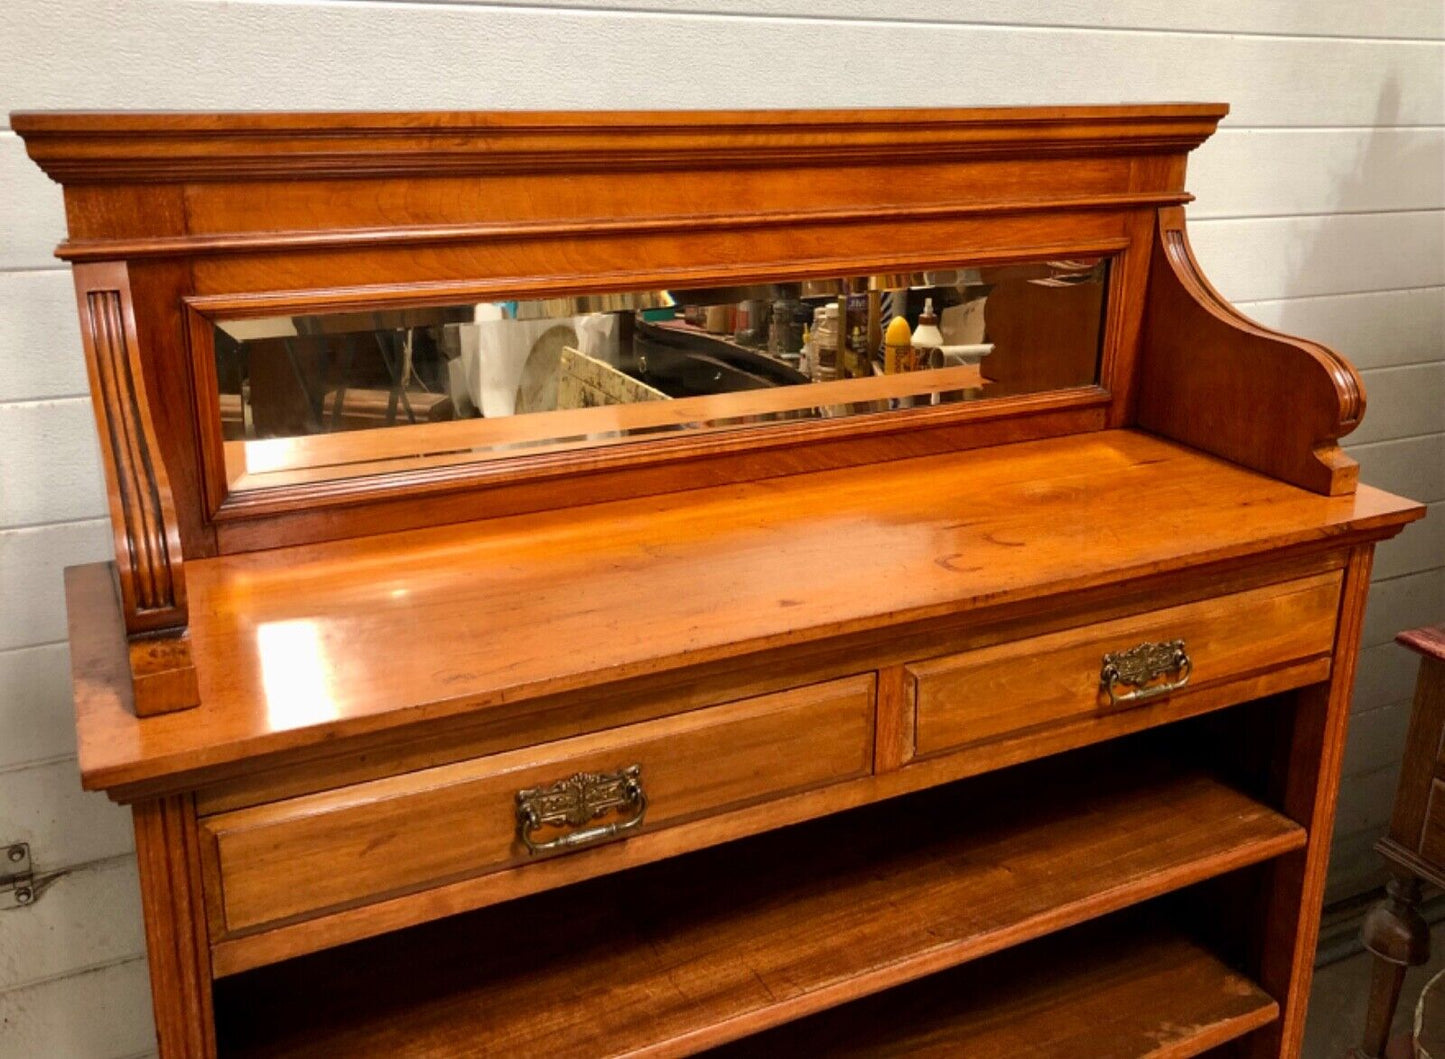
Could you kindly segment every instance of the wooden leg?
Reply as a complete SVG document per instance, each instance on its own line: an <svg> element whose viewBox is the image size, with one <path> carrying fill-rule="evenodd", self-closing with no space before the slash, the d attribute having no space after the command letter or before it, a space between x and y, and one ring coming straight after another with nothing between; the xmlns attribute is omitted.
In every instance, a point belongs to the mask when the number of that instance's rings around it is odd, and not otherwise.
<svg viewBox="0 0 1445 1059"><path fill-rule="evenodd" d="M1247 1059L1298 1059L1301 1052L1348 718L1356 656L1361 633L1372 555L1368 546L1353 550L1346 568L1336 640L1335 666L1329 682L1298 691L1272 775L1282 781L1282 788L1271 793L1286 814L1308 829L1307 848L1276 859L1267 868L1260 912L1256 959L1259 984L1279 1002L1282 1016L1275 1023L1251 1035L1240 1050Z"/></svg>
<svg viewBox="0 0 1445 1059"><path fill-rule="evenodd" d="M1417 910L1422 890L1419 881L1409 874L1396 873L1387 885L1387 896L1369 912L1364 924L1363 939L1365 946L1375 957L1364 1033L1361 1046L1353 1052L1354 1059L1383 1059L1405 974L1409 967L1428 961L1430 941L1428 927Z"/></svg>
<svg viewBox="0 0 1445 1059"><path fill-rule="evenodd" d="M133 811L154 1010L160 1059L215 1059L215 1047L209 952L206 936L198 844L193 802L189 796L172 796L135 804Z"/></svg>

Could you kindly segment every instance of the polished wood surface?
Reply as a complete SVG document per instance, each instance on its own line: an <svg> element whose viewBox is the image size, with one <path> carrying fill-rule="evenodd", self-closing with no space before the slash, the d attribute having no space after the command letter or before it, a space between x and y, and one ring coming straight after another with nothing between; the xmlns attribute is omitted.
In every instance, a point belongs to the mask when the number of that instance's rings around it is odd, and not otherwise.
<svg viewBox="0 0 1445 1059"><path fill-rule="evenodd" d="M1341 591L1331 679L1301 690L1294 698L1287 722L1276 735L1267 769L1272 796L1288 816L1308 829L1307 846L1270 864L1255 913L1257 920L1250 944L1258 967L1256 980L1281 1004L1281 1019L1250 1039L1243 1051L1250 1057L1297 1056L1302 1046L1326 880L1358 652L1374 549L1357 546L1350 550Z"/></svg>
<svg viewBox="0 0 1445 1059"><path fill-rule="evenodd" d="M323 916L272 924L260 932L216 937L210 950L213 974L222 977L336 946L516 899L580 881L619 872L910 793L1107 740L1111 740L1316 683L1329 677L1328 660L1318 660L1176 698L1163 698L1153 704L1072 725L1019 732L1015 737L916 762L880 775L841 782L633 836L622 842L605 843L567 856L526 861L507 868L328 912ZM312 784L331 787L323 769Z"/></svg>
<svg viewBox="0 0 1445 1059"><path fill-rule="evenodd" d="M1418 852L1433 808L1431 797L1436 781L1445 777L1445 763L1442 759L1442 741L1445 737L1445 661L1426 652L1420 660L1396 800L1387 837L1392 844L1405 851ZM1445 875L1445 859L1437 863L1441 872Z"/></svg>
<svg viewBox="0 0 1445 1059"><path fill-rule="evenodd" d="M1298 826L1212 778L1175 768L1155 772L1107 757L1082 761L1073 776L1080 796L1062 800L1039 790L1030 774L982 780L658 866L641 876L622 876L536 898L513 914L508 908L288 964L225 982L220 998L223 1053L239 1056L543 1056L681 1055L927 974L1299 847L1306 837ZM379 963L403 970L380 997L359 970Z"/></svg>
<svg viewBox="0 0 1445 1059"><path fill-rule="evenodd" d="M1204 563L1393 532L1422 512L1418 506L1370 489L1338 498L1320 497L1141 433L1105 433L982 450L969 458L916 460L461 526L191 562L192 635L204 702L184 717L136 720L106 670L77 669L81 767L88 786L108 787L465 712L684 666L1117 582ZM620 635L593 636L599 610ZM1140 509L1142 497L1149 515L1118 520L1117 512Z"/></svg>
<svg viewBox="0 0 1445 1059"><path fill-rule="evenodd" d="M16 115L32 158L61 182L111 494L118 560L66 572L83 782L133 806L162 1057L686 1054L872 995L890 1046L944 1049L951 1036L1105 1056L1092 1011L1116 1015L1118 1054L1180 1056L1224 1046L1251 1059L1298 1059L1372 552L1424 509L1362 485L1338 445L1365 410L1357 373L1334 352L1247 322L1202 277L1184 234L1185 163L1227 108L1192 104L995 110L568 114ZM679 431L635 442L459 459L450 434L488 435L495 423L370 432L270 445L275 486L235 490L216 405L214 321L818 278L1105 256L1110 262L1096 385L857 416ZM1180 889L1152 940L1087 947L1069 966L906 1024L901 984ZM644 825L563 855L525 856L511 831L516 788L636 763L653 798ZM1410 875L1429 879L1437 734L1388 851L1403 872L1376 948L1391 957L1378 996L1410 958ZM1190 685L1120 709L1099 692L1102 653L1182 635L1194 653ZM319 453L365 472L326 482L303 465ZM628 415L692 415L681 400Z"/></svg>
<svg viewBox="0 0 1445 1059"><path fill-rule="evenodd" d="M707 1053L709 1059L761 1059L788 1056L820 1059L1072 1059L1189 1059L1268 1024L1278 1016L1278 1004L1253 982L1166 922L1150 918L1137 922L1115 916L1039 942L769 1031Z"/></svg>
<svg viewBox="0 0 1445 1059"><path fill-rule="evenodd" d="M128 275L123 265L113 263L80 267L74 277L83 326L82 333L94 409L101 438L109 504L116 540L119 585L129 634L183 628L187 621L187 602L182 554L170 486L151 418Z"/></svg>
<svg viewBox="0 0 1445 1059"><path fill-rule="evenodd" d="M442 882L534 861L517 837L515 792L554 783L578 772L605 772L636 764L648 805L641 832L871 773L874 681L870 675L722 706L498 755L205 818L200 829L216 869L207 886L216 907L213 938L336 906L387 897ZM297 874L309 880L305 888L293 885Z"/></svg>
<svg viewBox="0 0 1445 1059"><path fill-rule="evenodd" d="M1001 420L990 402L964 402L910 409L907 416L890 413L794 424L776 423L655 439L637 447L607 445L470 464L441 464L416 472L370 476L322 486L284 487L231 493L214 521L214 549L226 554L357 536L364 525L373 534L630 499L930 455L959 453L1018 441L1071 435L1104 429L1112 399L1104 390L1091 388L1008 399L1014 414ZM309 503L308 490L365 497L362 509L334 509ZM471 490L457 490L460 478L472 483Z"/></svg>
<svg viewBox="0 0 1445 1059"><path fill-rule="evenodd" d="M1363 384L1350 362L1322 345L1274 332L1250 321L1218 294L1202 273L1189 246L1182 207L1160 210L1140 371L1138 425L1308 489L1332 495L1352 493L1359 474L1357 464L1340 450L1338 440L1356 427L1366 409Z"/></svg>
<svg viewBox="0 0 1445 1059"><path fill-rule="evenodd" d="M146 929L147 952L158 1046L165 1056L200 1057L214 1055L215 1043L210 972L198 836L196 832L193 799L185 794L138 804L133 812L137 864Z"/></svg>
<svg viewBox="0 0 1445 1059"><path fill-rule="evenodd" d="M1415 651L1425 657L1445 662L1445 625L1423 627L1403 632L1396 637L1397 642Z"/></svg>
<svg viewBox="0 0 1445 1059"><path fill-rule="evenodd" d="M526 700L484 711L482 724L465 715L406 730L405 740L386 730L291 754L263 768L218 769L197 792L199 810L205 815L465 759L853 675L868 669L896 670L900 697L903 665L1274 584L1343 570L1349 549L1325 545L1271 559L1229 560L1208 565L1205 576L1187 569L1054 597L1043 596L998 608L984 622L972 611L819 642L804 649L786 648L589 688L586 692ZM1331 658L1316 658L1176 700L1167 696L1134 709L1084 721L1108 738L1261 694L1260 687L1287 689L1329 679ZM1010 758L1004 741L980 748L990 768L1080 745L1070 724L1060 729L1020 733L1020 740L1035 749L1021 758ZM878 739L895 741L893 760L902 765L912 753L911 720L899 716L903 705L886 705ZM102 568L77 568L76 575L103 602ZM141 788L116 788L112 792L123 797ZM967 751L949 757L956 761L976 756ZM77 638L89 651L93 637Z"/></svg>
<svg viewBox="0 0 1445 1059"><path fill-rule="evenodd" d="M885 412L856 437L831 422L751 426L728 432L593 449L583 462L564 452L408 467L338 483L300 481L262 491L230 493L214 395L210 319L626 289L711 286L914 268L958 267L961 248L978 261L1119 254L1106 324L1100 388L1054 402L1059 413L1104 407L1089 425L1128 426L1155 211L1185 202L1183 161L1228 111L1220 104L924 110L573 114L18 114L12 119L32 158L65 187L70 238L60 252L72 261L123 261L129 266L150 379L165 388L155 413L160 460L169 470L186 557L375 532L575 503L574 487L614 497L673 491L705 480L748 480L813 469L1060 432L1060 421L1027 398Z"/></svg>
<svg viewBox="0 0 1445 1059"><path fill-rule="evenodd" d="M425 176L446 169L466 172L567 171L587 166L639 168L729 164L746 150L753 165L846 164L865 152L909 162L954 157L1087 153L1105 143L1120 150L1187 150L1205 140L1229 108L1213 102L1146 105L905 109L624 112L313 112L307 113L15 112L11 126L25 138L31 155L55 179L232 179L243 176L367 176L385 173Z"/></svg>
<svg viewBox="0 0 1445 1059"><path fill-rule="evenodd" d="M74 275L91 396L99 435L117 560L115 573L129 645L134 710L139 717L194 707L200 699L186 629L188 604L180 533L170 484L150 410L129 279L124 263L78 265Z"/></svg>
<svg viewBox="0 0 1445 1059"><path fill-rule="evenodd" d="M906 667L916 707L916 755L927 755L995 739L1031 727L1057 725L1132 707L1124 703L1111 706L1100 687L1101 663L1107 653L1126 650L1144 642L1167 642L1182 638L1192 665L1188 685L1176 695L1289 662L1328 655L1333 645L1340 581L1338 574L1324 574L1303 582L1290 582L1044 636L1018 640L979 651L934 659Z"/></svg>

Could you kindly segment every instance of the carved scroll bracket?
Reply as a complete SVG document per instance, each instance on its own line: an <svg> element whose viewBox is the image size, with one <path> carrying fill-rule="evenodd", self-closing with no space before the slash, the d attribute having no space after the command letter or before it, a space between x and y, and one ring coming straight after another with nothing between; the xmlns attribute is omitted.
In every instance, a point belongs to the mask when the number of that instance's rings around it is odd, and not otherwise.
<svg viewBox="0 0 1445 1059"><path fill-rule="evenodd" d="M1142 338L1138 415L1139 426L1307 489L1329 495L1353 493L1358 477L1358 465L1341 451L1337 441L1357 426L1364 413L1365 397L1360 377L1346 359L1322 345L1275 332L1251 321L1227 302L1205 279L1189 247L1181 206L1160 209Z"/></svg>
<svg viewBox="0 0 1445 1059"><path fill-rule="evenodd" d="M160 454L148 405L127 269L122 261L77 265L74 273L91 393L100 440L116 554L116 577L128 641L136 712L141 716L194 706L199 698L186 628L188 617L184 567L177 520L167 473Z"/></svg>

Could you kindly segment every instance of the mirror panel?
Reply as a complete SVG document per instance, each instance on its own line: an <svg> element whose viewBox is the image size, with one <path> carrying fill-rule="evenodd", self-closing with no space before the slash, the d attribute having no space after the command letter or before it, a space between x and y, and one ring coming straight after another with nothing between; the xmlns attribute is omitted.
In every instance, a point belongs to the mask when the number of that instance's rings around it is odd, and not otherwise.
<svg viewBox="0 0 1445 1059"><path fill-rule="evenodd" d="M213 324L218 405L229 492L309 483L763 424L867 415L926 405L994 399L1097 384L1110 260L1093 257L723 288L638 291L358 312L222 320Z"/></svg>

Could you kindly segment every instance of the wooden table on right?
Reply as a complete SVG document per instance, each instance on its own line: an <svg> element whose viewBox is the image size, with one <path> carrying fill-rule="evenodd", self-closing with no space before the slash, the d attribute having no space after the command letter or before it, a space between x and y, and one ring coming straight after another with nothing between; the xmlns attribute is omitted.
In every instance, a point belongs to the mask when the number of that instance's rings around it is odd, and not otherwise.
<svg viewBox="0 0 1445 1059"><path fill-rule="evenodd" d="M1423 882L1445 889L1445 626L1430 626L1398 634L1397 641L1422 655L1404 757L1389 832L1376 847L1389 863L1391 874L1384 899L1368 914L1363 930L1364 945L1375 957L1365 1031L1355 1059L1382 1059L1407 968L1426 962L1429 956L1429 930L1418 909Z"/></svg>

